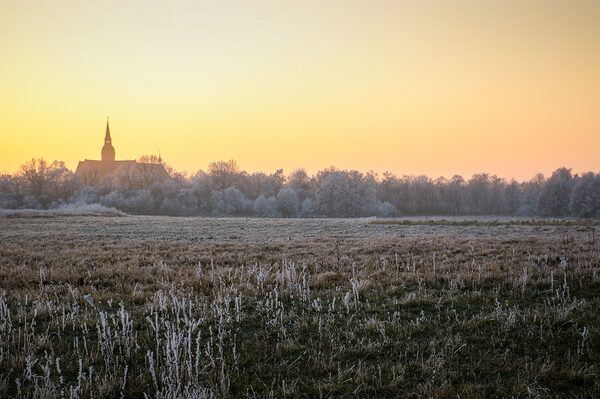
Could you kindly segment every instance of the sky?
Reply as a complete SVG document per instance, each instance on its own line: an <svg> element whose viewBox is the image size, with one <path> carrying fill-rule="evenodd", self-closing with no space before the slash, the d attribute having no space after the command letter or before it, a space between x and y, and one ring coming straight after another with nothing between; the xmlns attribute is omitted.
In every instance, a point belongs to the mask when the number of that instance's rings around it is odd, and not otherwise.
<svg viewBox="0 0 600 399"><path fill-rule="evenodd" d="M117 159L133 159L160 152L165 161L178 170L193 173L213 161L235 159L244 170L272 172L282 167L286 173L301 167L312 173L333 165L345 169L447 177L484 172L521 180L565 166L577 173L600 170L600 0L441 1L418 0L187 1L66 1L0 0L0 172L15 172L22 163L34 157L63 160L74 169L80 159L99 159L108 115Z"/></svg>

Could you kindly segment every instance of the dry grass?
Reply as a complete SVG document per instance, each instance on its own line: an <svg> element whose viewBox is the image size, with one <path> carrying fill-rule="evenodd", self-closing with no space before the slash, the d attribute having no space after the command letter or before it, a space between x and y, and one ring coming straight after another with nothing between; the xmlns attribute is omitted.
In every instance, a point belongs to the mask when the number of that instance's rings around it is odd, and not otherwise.
<svg viewBox="0 0 600 399"><path fill-rule="evenodd" d="M600 249L594 225L509 226L423 226L377 226L364 221L280 221L276 220L136 218L0 219L0 349L0 397L150 397L154 398L251 397L599 397L600 389L598 366L600 362Z"/></svg>
<svg viewBox="0 0 600 399"><path fill-rule="evenodd" d="M0 209L0 218L47 218L73 216L105 216L109 217L126 216L126 214L116 209L97 204L87 204L85 205L72 205L49 209Z"/></svg>
<svg viewBox="0 0 600 399"><path fill-rule="evenodd" d="M454 217L448 218L438 217L434 217L426 219L418 218L384 219L373 219L369 223L377 225L425 226L516 226L546 226L579 227L600 227L600 220L592 219L581 219L531 218L491 217L478 218L473 215L468 217Z"/></svg>

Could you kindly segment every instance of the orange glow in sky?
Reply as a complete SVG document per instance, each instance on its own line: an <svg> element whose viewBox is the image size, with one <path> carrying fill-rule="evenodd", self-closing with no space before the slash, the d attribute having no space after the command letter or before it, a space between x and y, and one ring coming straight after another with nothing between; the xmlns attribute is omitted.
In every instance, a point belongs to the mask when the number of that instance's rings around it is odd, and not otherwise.
<svg viewBox="0 0 600 399"><path fill-rule="evenodd" d="M600 2L596 0L456 1L377 0L235 1L43 1L0 0L0 172L13 172L30 157L64 160L73 170L80 159L99 159L107 114L118 159L131 159L160 152L166 161L178 170L190 172L206 168L210 161L234 158L246 171L306 168L310 173L329 166L405 174L425 174L433 177L486 172L524 180L566 165L576 172L600 170Z"/></svg>

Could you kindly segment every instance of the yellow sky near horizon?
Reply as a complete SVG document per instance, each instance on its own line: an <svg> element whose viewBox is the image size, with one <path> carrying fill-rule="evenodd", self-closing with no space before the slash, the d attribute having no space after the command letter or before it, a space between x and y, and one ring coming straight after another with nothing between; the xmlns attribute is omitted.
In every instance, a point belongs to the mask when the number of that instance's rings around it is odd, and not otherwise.
<svg viewBox="0 0 600 399"><path fill-rule="evenodd" d="M0 172L13 172L25 161L33 157L64 160L73 169L79 159L99 159L107 114L118 159L130 159L160 151L164 159L176 169L189 172L207 168L209 161L235 159L247 171L305 168L311 172L330 166L402 174L425 174L432 177L485 172L524 180L566 165L576 172L600 170L600 2L588 0L560 1L412 1L390 0L222 1L12 1L0 1Z"/></svg>

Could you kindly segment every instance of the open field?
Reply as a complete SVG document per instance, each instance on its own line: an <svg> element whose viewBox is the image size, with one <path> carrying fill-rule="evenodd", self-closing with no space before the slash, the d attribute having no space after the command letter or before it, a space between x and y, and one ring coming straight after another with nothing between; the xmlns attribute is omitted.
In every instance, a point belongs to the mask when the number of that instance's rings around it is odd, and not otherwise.
<svg viewBox="0 0 600 399"><path fill-rule="evenodd" d="M382 222L376 219L206 219L202 218L57 216L40 218L0 218L0 397L146 397L150 398L269 397L464 397L572 397L593 398L600 397L600 224L594 222L518 219L398 219Z"/></svg>

